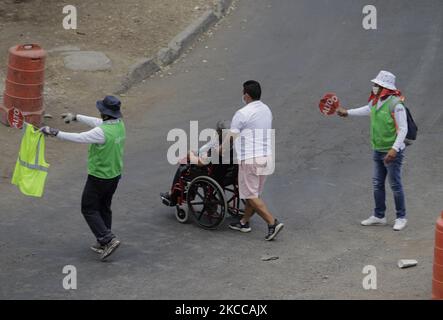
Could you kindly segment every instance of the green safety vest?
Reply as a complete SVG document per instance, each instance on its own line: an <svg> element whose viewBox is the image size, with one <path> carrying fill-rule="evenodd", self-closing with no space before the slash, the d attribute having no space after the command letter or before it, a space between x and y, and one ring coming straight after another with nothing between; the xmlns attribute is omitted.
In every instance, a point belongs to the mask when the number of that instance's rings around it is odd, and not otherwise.
<svg viewBox="0 0 443 320"><path fill-rule="evenodd" d="M396 97L392 96L385 101L381 107L377 111L377 104L371 105L371 143L374 150L382 152L386 152L390 150L394 144L397 137L397 128L395 120L391 110L391 105Z"/></svg>
<svg viewBox="0 0 443 320"><path fill-rule="evenodd" d="M126 133L125 135L125 126L122 120L113 120L109 121L105 121L100 127L103 131L105 136L105 144L92 144L89 146L88 165L88 174L103 179L111 179L121 175L123 166L123 157Z"/></svg>
<svg viewBox="0 0 443 320"><path fill-rule="evenodd" d="M49 165L45 160L45 137L39 130L30 124L24 123L24 132L17 161L11 182L18 187L23 194L36 197L42 197L48 172Z"/></svg>

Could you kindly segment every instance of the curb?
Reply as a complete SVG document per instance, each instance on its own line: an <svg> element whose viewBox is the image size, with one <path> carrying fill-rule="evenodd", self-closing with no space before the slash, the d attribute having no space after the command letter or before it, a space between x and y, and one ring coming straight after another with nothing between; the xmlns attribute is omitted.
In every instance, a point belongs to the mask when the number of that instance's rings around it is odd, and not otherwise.
<svg viewBox="0 0 443 320"><path fill-rule="evenodd" d="M215 14L212 10L207 10L203 15L190 25L183 31L170 41L167 48L160 49L157 55L157 59L162 66L166 66L170 64L180 56L183 52L196 38L207 30L217 20L217 16Z"/></svg>
<svg viewBox="0 0 443 320"><path fill-rule="evenodd" d="M129 70L127 74L116 89L114 91L115 94L122 94L130 89L133 85L142 81L150 76L160 70L159 65L155 62L153 58L145 58L140 60L136 63L130 66Z"/></svg>
<svg viewBox="0 0 443 320"><path fill-rule="evenodd" d="M215 13L215 14L219 20L220 19L227 14L228 10L232 4L233 0L218 0L217 3Z"/></svg>
<svg viewBox="0 0 443 320"><path fill-rule="evenodd" d="M126 92L134 85L141 82L170 64L177 60L184 51L191 46L195 39L207 31L212 26L226 15L233 1L234 0L217 0L215 9L205 11L202 15L176 36L169 42L168 47L162 48L158 51L156 57L144 58L130 66L127 74L113 92L116 94L122 94Z"/></svg>

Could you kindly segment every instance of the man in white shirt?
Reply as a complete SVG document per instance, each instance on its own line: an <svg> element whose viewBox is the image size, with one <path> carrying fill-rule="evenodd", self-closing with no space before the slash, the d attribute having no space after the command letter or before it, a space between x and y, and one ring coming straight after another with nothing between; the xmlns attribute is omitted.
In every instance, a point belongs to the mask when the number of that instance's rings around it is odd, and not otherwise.
<svg viewBox="0 0 443 320"><path fill-rule="evenodd" d="M264 240L270 241L274 239L284 226L281 222L274 218L264 202L260 197L262 193L266 179L266 168L270 166L273 160L272 155L271 137L272 123L272 113L268 106L260 101L261 95L261 89L260 84L256 81L251 80L243 83L243 102L247 105L236 112L231 123L231 134L226 137L222 148L225 149L225 145L230 142L231 135L235 138L235 148L239 164L239 168L238 179L240 198L245 199L246 203L245 213L239 222L230 224L231 229L243 232L250 232L249 220L256 211L268 224L268 233Z"/></svg>
<svg viewBox="0 0 443 320"><path fill-rule="evenodd" d="M371 143L374 151L373 158L375 167L373 180L375 207L373 215L360 223L365 226L380 225L385 225L387 221L385 215L386 208L385 199L385 180L388 175L390 184L394 197L397 217L393 229L399 231L405 228L407 224L405 202L405 198L401 178L401 170L405 147L405 141L408 131L407 114L400 94L395 85L395 77L392 73L385 71L381 71L376 78L372 80L373 84L372 93L368 105L355 109L348 110L341 108L337 109L337 114L342 117L353 116L371 116Z"/></svg>

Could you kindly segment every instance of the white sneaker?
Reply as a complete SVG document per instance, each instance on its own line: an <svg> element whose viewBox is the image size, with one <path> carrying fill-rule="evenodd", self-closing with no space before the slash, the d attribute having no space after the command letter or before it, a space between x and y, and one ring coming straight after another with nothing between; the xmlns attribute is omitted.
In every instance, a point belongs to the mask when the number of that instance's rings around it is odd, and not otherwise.
<svg viewBox="0 0 443 320"><path fill-rule="evenodd" d="M407 223L407 219L403 218L399 218L395 220L395 223L393 229L396 231L400 231L404 229L406 227Z"/></svg>
<svg viewBox="0 0 443 320"><path fill-rule="evenodd" d="M382 218L378 218L374 216L371 216L371 217L361 222L361 225L366 226L367 226L386 225L387 221L386 217Z"/></svg>

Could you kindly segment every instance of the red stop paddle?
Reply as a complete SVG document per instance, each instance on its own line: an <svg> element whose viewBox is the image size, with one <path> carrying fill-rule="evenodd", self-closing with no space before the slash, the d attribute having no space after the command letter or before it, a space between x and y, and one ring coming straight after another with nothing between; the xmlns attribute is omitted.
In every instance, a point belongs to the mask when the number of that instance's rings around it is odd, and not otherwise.
<svg viewBox="0 0 443 320"><path fill-rule="evenodd" d="M8 121L11 127L15 128L20 129L23 127L24 121L24 117L22 113L19 109L15 108L11 108L8 112Z"/></svg>
<svg viewBox="0 0 443 320"><path fill-rule="evenodd" d="M319 107L321 113L325 115L331 115L335 114L340 105L340 103L339 99L335 93L326 93L324 97L320 100Z"/></svg>

